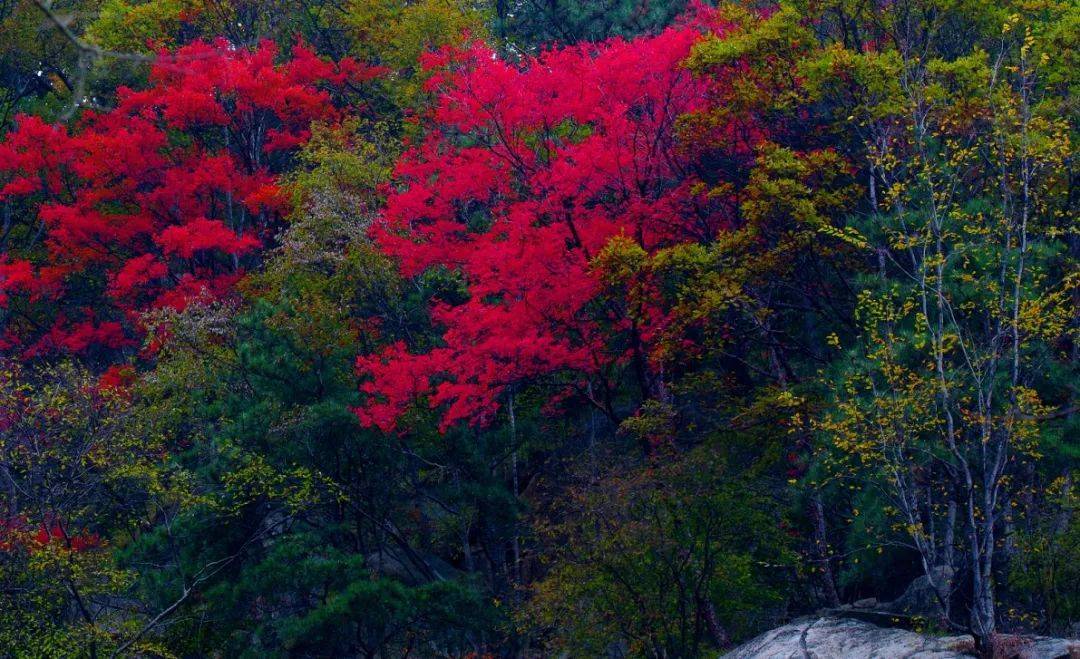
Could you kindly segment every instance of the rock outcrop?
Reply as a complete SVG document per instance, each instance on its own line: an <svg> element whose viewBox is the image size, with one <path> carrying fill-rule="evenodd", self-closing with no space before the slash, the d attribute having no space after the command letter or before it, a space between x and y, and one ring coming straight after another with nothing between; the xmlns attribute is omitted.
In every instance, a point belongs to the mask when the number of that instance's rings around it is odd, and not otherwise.
<svg viewBox="0 0 1080 659"><path fill-rule="evenodd" d="M920 576L912 582L901 596L892 602L882 604L881 608L898 613L915 616L922 616L932 619L942 616L942 609L933 582L938 584L946 594L949 590L947 584L953 579L953 570L946 567L938 567L933 570L934 582L926 575Z"/></svg>
<svg viewBox="0 0 1080 659"><path fill-rule="evenodd" d="M726 659L971 659L974 642L970 636L939 637L928 636L904 629L880 627L861 620L841 617L812 617L800 619L765 633L725 655ZM1017 659L1052 659L1080 657L1080 642L1046 637L1012 638L1010 654Z"/></svg>

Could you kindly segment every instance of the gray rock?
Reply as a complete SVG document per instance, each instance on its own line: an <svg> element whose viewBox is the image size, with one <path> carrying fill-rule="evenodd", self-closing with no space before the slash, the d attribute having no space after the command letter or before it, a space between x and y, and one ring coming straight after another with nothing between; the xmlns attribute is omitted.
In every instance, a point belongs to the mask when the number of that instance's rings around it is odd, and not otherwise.
<svg viewBox="0 0 1080 659"><path fill-rule="evenodd" d="M731 659L967 659L973 656L964 652L973 646L973 640L967 636L940 638L931 637L900 629L884 628L860 621L846 618L810 618L798 620L765 633L724 656Z"/></svg>
<svg viewBox="0 0 1080 659"><path fill-rule="evenodd" d="M882 608L895 612L915 616L924 616L930 618L936 618L943 615L938 597L928 577L924 575L914 579L901 596L892 602L883 604ZM942 588L947 588L947 584L953 573L951 568L941 566L934 569L935 579Z"/></svg>
<svg viewBox="0 0 1080 659"><path fill-rule="evenodd" d="M385 553L373 553L365 556L365 566L376 575L394 577L409 585L417 585L431 581L428 571L435 580L453 579L458 573L456 569L435 555L418 555L411 559L407 557L387 552ZM423 566L417 563L422 560Z"/></svg>
<svg viewBox="0 0 1080 659"><path fill-rule="evenodd" d="M1080 656L1080 640L1071 640L1067 639L1037 636L1022 639L1016 659L1074 659Z"/></svg>
<svg viewBox="0 0 1080 659"><path fill-rule="evenodd" d="M853 607L857 609L868 609L875 608L878 604L878 599L870 597L858 600L853 603Z"/></svg>
<svg viewBox="0 0 1080 659"><path fill-rule="evenodd" d="M1007 634L1003 634L998 637L995 647L995 657L1003 657L1007 659L1074 659L1080 656L1080 641L1060 638L1037 636L1023 636Z"/></svg>
<svg viewBox="0 0 1080 659"><path fill-rule="evenodd" d="M843 617L811 617L801 619L767 632L724 655L728 659L969 659L973 658L974 641L971 636L932 637L903 629L880 627L864 621ZM1012 637L1005 654L1011 659L1075 659L1080 657L1080 640L1037 637Z"/></svg>

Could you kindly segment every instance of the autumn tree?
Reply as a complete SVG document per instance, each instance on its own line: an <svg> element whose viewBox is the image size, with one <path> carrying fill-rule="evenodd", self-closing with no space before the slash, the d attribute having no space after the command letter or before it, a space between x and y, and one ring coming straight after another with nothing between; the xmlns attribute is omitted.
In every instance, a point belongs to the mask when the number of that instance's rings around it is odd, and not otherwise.
<svg viewBox="0 0 1080 659"><path fill-rule="evenodd" d="M856 318L862 332L842 361L835 406L818 425L829 443L840 451L849 477L874 479L884 491L896 524L905 531L941 601L944 616L971 629L984 647L989 647L1001 616L997 608L1000 561L1037 483L1032 462L1056 448L1054 427L1074 412L1067 382L1074 374L1075 360L1067 347L1075 318L1075 272L1070 268L1062 221L1074 212L1067 162L1073 157L1072 131L1049 81L1053 74L1050 24L1006 13L994 37L963 52L946 54L947 45L909 27L898 13L884 12L881 22L898 42L894 50L833 51L824 65L858 89L853 120L864 137L871 212L857 224L877 265L861 283ZM964 583L968 613L949 606ZM852 87L826 74L828 94ZM927 18L931 34L950 14L944 12Z"/></svg>
<svg viewBox="0 0 1080 659"><path fill-rule="evenodd" d="M629 239L647 252L684 241L708 241L738 220L732 199L705 195L692 149L675 139L680 116L701 111L719 81L695 76L679 65L705 30L724 30L716 15L706 12L694 24L630 43L618 41L554 50L516 66L499 60L481 45L431 56L427 66L437 67L429 84L439 97L428 119L434 127L404 155L397 169L397 185L375 230L380 245L400 262L405 277L441 268L460 278L462 292L432 305L432 322L444 329L441 343L421 354L400 342L358 362L358 371L373 378L362 387L370 399L359 411L362 422L390 430L418 396L428 396L432 407L445 406L442 428L463 421L481 425L491 420L511 384L540 381L585 399L614 421L628 413L616 399L624 377L635 383L638 398L664 395L663 375L650 360L651 318L643 318L617 301L602 302L596 260L612 239ZM710 141L725 158L750 164L762 130L752 117L724 118L711 130L728 138Z"/></svg>
<svg viewBox="0 0 1080 659"><path fill-rule="evenodd" d="M271 234L287 204L275 177L296 146L306 141L312 120L334 121L337 116L329 89L368 80L375 72L348 59L332 65L298 44L287 62L278 64L276 47L265 42L255 50L235 49L221 41L191 44L173 53L162 53L151 74L151 87L141 91L120 89L118 106L107 112L87 111L72 128L47 124L39 118L25 115L0 146L4 205L21 209L6 222L0 266L0 304L3 308L3 347L28 357L60 351L72 354L137 347L140 334L138 315L149 308L182 307L193 298L224 296Z"/></svg>
<svg viewBox="0 0 1080 659"><path fill-rule="evenodd" d="M142 644L142 626L158 612L145 612L131 596L136 573L113 562L114 544L122 544L156 522L156 511L171 508L183 495L183 476L162 466L165 438L137 420L129 396L134 372L118 368L99 378L70 363L38 370L5 361L0 368L0 471L4 481L0 512L0 586L5 594L0 605L0 646L30 655L60 656L77 646L91 656L103 656L121 646L153 650L153 644Z"/></svg>

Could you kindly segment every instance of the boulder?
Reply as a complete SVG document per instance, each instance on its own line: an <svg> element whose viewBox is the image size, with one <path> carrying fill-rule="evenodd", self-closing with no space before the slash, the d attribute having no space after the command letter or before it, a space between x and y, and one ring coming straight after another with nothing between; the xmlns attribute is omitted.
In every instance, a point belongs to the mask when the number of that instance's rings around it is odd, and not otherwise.
<svg viewBox="0 0 1080 659"><path fill-rule="evenodd" d="M365 565L374 575L394 577L409 585L414 586L434 580L453 579L458 573L456 569L438 557L430 554L416 555L412 558L395 553L384 552L365 555Z"/></svg>
<svg viewBox="0 0 1080 659"><path fill-rule="evenodd" d="M899 628L880 627L865 621L847 617L815 617L799 619L765 633L724 655L728 659L973 659L975 643L971 636L934 637ZM998 655L1011 659L1080 659L1080 641L1038 636L1002 636Z"/></svg>
<svg viewBox="0 0 1080 659"><path fill-rule="evenodd" d="M1080 641L1049 637L1037 636L1026 637L1022 636L1002 635L999 641L1001 649L998 653L1011 659L1075 659L1080 657Z"/></svg>
<svg viewBox="0 0 1080 659"><path fill-rule="evenodd" d="M880 627L861 621L848 618L826 618L804 618L765 633L724 656L730 659L896 659L900 658L921 659L966 659L975 656L964 652L974 646L970 636L938 638L926 636L906 630Z"/></svg>
<svg viewBox="0 0 1080 659"><path fill-rule="evenodd" d="M929 618L937 618L941 616L942 612L939 599L928 577L924 575L917 578L911 583L900 597L893 601L882 605L883 609L912 616L921 616ZM944 566L934 568L935 580L943 587L951 580L953 573L952 569Z"/></svg>

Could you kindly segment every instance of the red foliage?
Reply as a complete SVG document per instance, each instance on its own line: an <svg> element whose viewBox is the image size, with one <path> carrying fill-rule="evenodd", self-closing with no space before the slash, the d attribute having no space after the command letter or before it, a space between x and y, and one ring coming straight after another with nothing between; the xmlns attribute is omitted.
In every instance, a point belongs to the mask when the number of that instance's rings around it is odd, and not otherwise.
<svg viewBox="0 0 1080 659"><path fill-rule="evenodd" d="M135 382L136 378L136 372L133 366L124 364L126 365L114 365L109 367L98 379L98 390L104 391L114 392L122 396L126 396Z"/></svg>
<svg viewBox="0 0 1080 659"><path fill-rule="evenodd" d="M0 551L11 551L17 547L21 547L33 552L49 544L58 543L75 553L101 546L101 539L98 534L85 531L73 533L66 529L58 522L42 523L32 528L24 516L8 519L0 519Z"/></svg>
<svg viewBox="0 0 1080 659"><path fill-rule="evenodd" d="M70 549L77 552L96 547L101 544L100 537L96 533L84 532L72 535L67 533L59 524L55 523L50 526L41 526L34 535L34 539L37 544L43 546L55 542L63 543Z"/></svg>
<svg viewBox="0 0 1080 659"><path fill-rule="evenodd" d="M481 425L491 420L507 385L566 372L596 378L643 356L641 343L649 337L620 304L598 301L602 281L591 260L616 236L627 236L648 251L684 241L707 241L733 223L735 204L701 195L698 174L702 154L679 140L678 118L708 109L725 82L717 77L695 77L681 63L705 31L724 32L715 15L704 10L692 23L632 41L616 40L549 51L515 66L498 58L485 46L433 54L424 63L434 71L428 84L438 101L423 123L434 128L406 152L396 171L397 184L374 234L381 246L398 260L406 277L439 265L461 273L468 288L469 300L456 305L433 304L432 319L444 329L441 346L419 355L400 342L356 362L368 400L357 412L362 424L391 430L419 396L442 410L442 430L462 421ZM732 163L749 163L763 135L751 116L716 126L709 145Z"/></svg>
<svg viewBox="0 0 1080 659"><path fill-rule="evenodd" d="M21 348L25 356L131 346L139 334L138 313L156 306L182 307L194 297L225 295L286 207L275 178L290 150L306 141L312 120L335 121L339 114L332 102L331 91L345 83L360 83L380 73L348 59L334 65L299 44L292 49L292 59L277 65L277 48L268 41L253 50L238 49L223 41L191 44L171 54L163 52L153 68L147 90L119 89L117 107L107 113L87 112L70 130L27 115L17 118L17 127L0 146L0 204L26 203L28 224L11 233L9 248L0 255L0 309L8 308L6 330L0 324L0 349Z"/></svg>

